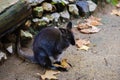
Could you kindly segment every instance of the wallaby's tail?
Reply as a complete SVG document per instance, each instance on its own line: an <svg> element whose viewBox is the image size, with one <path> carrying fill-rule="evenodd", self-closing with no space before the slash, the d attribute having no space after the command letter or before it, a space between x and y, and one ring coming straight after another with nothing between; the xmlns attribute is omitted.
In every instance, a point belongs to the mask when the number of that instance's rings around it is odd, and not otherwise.
<svg viewBox="0 0 120 80"><path fill-rule="evenodd" d="M19 53L18 51L19 57L20 57L26 61L34 63L38 63L37 62L34 57L35 56L31 56L27 55L26 54L23 50L19 49Z"/></svg>

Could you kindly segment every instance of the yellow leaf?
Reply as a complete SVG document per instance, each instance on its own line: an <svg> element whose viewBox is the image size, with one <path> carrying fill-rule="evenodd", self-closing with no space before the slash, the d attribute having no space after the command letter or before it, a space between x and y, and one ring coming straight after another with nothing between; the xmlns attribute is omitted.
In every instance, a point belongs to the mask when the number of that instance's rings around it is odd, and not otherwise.
<svg viewBox="0 0 120 80"><path fill-rule="evenodd" d="M59 67L63 67L63 66L58 64L54 64L54 66Z"/></svg>
<svg viewBox="0 0 120 80"><path fill-rule="evenodd" d="M79 40L76 41L76 44L78 48L79 49L83 50L88 51L89 47L88 46L90 45L90 41L84 40L79 39Z"/></svg>
<svg viewBox="0 0 120 80"><path fill-rule="evenodd" d="M61 66L65 68L69 68L70 66L67 61L67 59L63 59L61 62Z"/></svg>
<svg viewBox="0 0 120 80"><path fill-rule="evenodd" d="M79 49L83 50L88 51L89 47L84 45L83 46L79 48Z"/></svg>
<svg viewBox="0 0 120 80"><path fill-rule="evenodd" d="M120 11L115 9L116 10L112 10L111 15L115 15L120 16Z"/></svg>
<svg viewBox="0 0 120 80"><path fill-rule="evenodd" d="M57 67L70 68L71 66L67 61L67 59L62 59L61 62L60 66L59 64L55 64L53 65Z"/></svg>
<svg viewBox="0 0 120 80"><path fill-rule="evenodd" d="M41 75L42 80L49 79L58 79L55 75L60 73L60 71L47 70L44 75Z"/></svg>

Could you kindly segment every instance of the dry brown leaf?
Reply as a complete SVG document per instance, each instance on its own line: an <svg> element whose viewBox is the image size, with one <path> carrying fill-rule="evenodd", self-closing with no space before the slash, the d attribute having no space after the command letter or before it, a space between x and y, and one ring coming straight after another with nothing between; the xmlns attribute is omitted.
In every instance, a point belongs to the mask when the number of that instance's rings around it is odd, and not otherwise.
<svg viewBox="0 0 120 80"><path fill-rule="evenodd" d="M116 10L112 10L111 15L115 15L120 16L120 11L115 9Z"/></svg>
<svg viewBox="0 0 120 80"><path fill-rule="evenodd" d="M77 25L79 26L77 27L79 30L84 29L90 28L91 27L86 24L88 23L82 23Z"/></svg>
<svg viewBox="0 0 120 80"><path fill-rule="evenodd" d="M86 50L86 51L90 48L88 46L90 45L90 41L84 40L79 39L79 40L76 41L76 46L79 48L77 49Z"/></svg>
<svg viewBox="0 0 120 80"><path fill-rule="evenodd" d="M87 21L84 23L78 24L78 28L77 26L78 30L80 30L80 32L87 34L95 33L100 31L100 29L94 26L98 26L103 24L99 21L101 21L101 18L99 18L91 16L92 17L90 17L84 21Z"/></svg>
<svg viewBox="0 0 120 80"><path fill-rule="evenodd" d="M79 48L79 49L87 51L89 50L87 49L91 48L85 45L84 45Z"/></svg>
<svg viewBox="0 0 120 80"><path fill-rule="evenodd" d="M97 21L101 21L101 18L93 17L95 16L90 16L89 19L87 19L88 21L90 19L91 20Z"/></svg>
<svg viewBox="0 0 120 80"><path fill-rule="evenodd" d="M55 75L60 73L60 71L47 70L44 75L41 75L42 80L48 79L52 80L50 79L58 79Z"/></svg>
<svg viewBox="0 0 120 80"><path fill-rule="evenodd" d="M88 27L89 26L97 26L102 25L102 23L98 21L90 20L87 22Z"/></svg>
<svg viewBox="0 0 120 80"><path fill-rule="evenodd" d="M100 29L94 26L92 26L92 27L88 29L83 29L79 31L82 33L87 34L91 34L96 33L100 31Z"/></svg>
<svg viewBox="0 0 120 80"><path fill-rule="evenodd" d="M83 46L84 45L88 46L90 43L90 41L84 40L78 39L80 40L76 40L76 46L79 48Z"/></svg>
<svg viewBox="0 0 120 80"><path fill-rule="evenodd" d="M103 24L100 22L101 20L101 18L99 18L91 16L92 17L90 17L87 19L86 20L88 26L98 26Z"/></svg>

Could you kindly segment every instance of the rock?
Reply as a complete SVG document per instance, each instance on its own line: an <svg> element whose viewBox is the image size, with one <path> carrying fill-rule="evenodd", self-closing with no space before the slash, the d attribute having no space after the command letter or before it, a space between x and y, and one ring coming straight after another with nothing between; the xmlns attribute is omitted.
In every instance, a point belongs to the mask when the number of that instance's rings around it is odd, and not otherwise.
<svg viewBox="0 0 120 80"><path fill-rule="evenodd" d="M21 30L21 37L29 38L33 38L33 35L27 31L25 31Z"/></svg>
<svg viewBox="0 0 120 80"><path fill-rule="evenodd" d="M32 21L36 23L37 22L41 19L37 18L34 18Z"/></svg>
<svg viewBox="0 0 120 80"><path fill-rule="evenodd" d="M33 15L36 17L40 17L38 18L42 17L43 13L43 8L41 7L35 7L33 10Z"/></svg>
<svg viewBox="0 0 120 80"><path fill-rule="evenodd" d="M65 0L52 0L53 3L57 4L58 3L63 3L61 4L65 5L69 4L69 2Z"/></svg>
<svg viewBox="0 0 120 80"><path fill-rule="evenodd" d="M67 0L71 3L77 2L76 1L76 0Z"/></svg>
<svg viewBox="0 0 120 80"><path fill-rule="evenodd" d="M87 13L89 13L89 6L87 2L85 1L77 1L76 4L79 10L79 14L82 16L86 16Z"/></svg>
<svg viewBox="0 0 120 80"><path fill-rule="evenodd" d="M7 57L5 53L0 51L0 61L3 59L7 59Z"/></svg>
<svg viewBox="0 0 120 80"><path fill-rule="evenodd" d="M33 21L36 25L37 26L44 26L48 24L48 20L47 22L48 18L44 18L44 16L42 19L38 19L38 18L33 19Z"/></svg>
<svg viewBox="0 0 120 80"><path fill-rule="evenodd" d="M46 16L49 20L49 22L54 20L54 17L51 15L46 15L45 18Z"/></svg>
<svg viewBox="0 0 120 80"><path fill-rule="evenodd" d="M74 4L70 4L69 7L69 12L73 15L79 15L79 11L76 5Z"/></svg>
<svg viewBox="0 0 120 80"><path fill-rule="evenodd" d="M40 4L45 0L26 0L30 3L31 3L32 6L34 6L38 4Z"/></svg>
<svg viewBox="0 0 120 80"><path fill-rule="evenodd" d="M53 7L52 4L45 2L42 4L43 10L52 12Z"/></svg>
<svg viewBox="0 0 120 80"><path fill-rule="evenodd" d="M69 2L65 0L61 0L61 2L67 5L69 4Z"/></svg>
<svg viewBox="0 0 120 80"><path fill-rule="evenodd" d="M52 2L56 4L57 3L61 3L61 0L52 0Z"/></svg>
<svg viewBox="0 0 120 80"><path fill-rule="evenodd" d="M7 47L7 51L12 54L13 52L13 48L12 43L11 45Z"/></svg>
<svg viewBox="0 0 120 80"><path fill-rule="evenodd" d="M59 22L58 21L60 17L60 14L56 12L56 13L51 14L51 15L54 19L55 22Z"/></svg>
<svg viewBox="0 0 120 80"><path fill-rule="evenodd" d="M46 22L49 23L51 21L46 17L42 17L42 19L41 20Z"/></svg>
<svg viewBox="0 0 120 80"><path fill-rule="evenodd" d="M43 0L46 2L51 3L53 1L51 0Z"/></svg>
<svg viewBox="0 0 120 80"><path fill-rule="evenodd" d="M65 19L70 19L70 15L68 11L66 10L62 12L61 11L60 16Z"/></svg>
<svg viewBox="0 0 120 80"><path fill-rule="evenodd" d="M41 3L45 0L27 0L28 2L33 3Z"/></svg>
<svg viewBox="0 0 120 80"><path fill-rule="evenodd" d="M56 9L56 12L60 12L64 11L64 10L66 6L66 4L67 6L69 2L64 0L52 0L52 4L55 5Z"/></svg>
<svg viewBox="0 0 120 80"><path fill-rule="evenodd" d="M97 6L93 1L89 0L87 1L89 6L89 11L91 12L95 11L95 10Z"/></svg>

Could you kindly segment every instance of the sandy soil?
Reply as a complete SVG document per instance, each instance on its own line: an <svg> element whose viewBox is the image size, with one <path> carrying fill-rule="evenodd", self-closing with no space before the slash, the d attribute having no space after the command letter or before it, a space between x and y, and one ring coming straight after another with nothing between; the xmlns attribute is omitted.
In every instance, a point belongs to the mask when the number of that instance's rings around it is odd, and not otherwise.
<svg viewBox="0 0 120 80"><path fill-rule="evenodd" d="M101 27L100 25L101 30L99 33L93 34L82 34L77 31L76 30L75 35L78 39L78 37L82 39L87 39L91 41L91 43L92 43L90 48L89 51L85 51L79 50L74 46L71 46L64 52L65 56L63 57L68 59L68 61L74 66L67 72L62 72L58 75L56 76L60 79L58 80L120 80L120 17L114 15L112 16L111 17L110 12L113 8L114 7L107 6L102 11L96 12L98 13L94 15L100 17L101 17L103 25ZM4 64L0 66L0 80L40 80L39 77L36 77L36 73L40 73L43 74L45 70L43 69L38 65L26 62L24 62L14 56L10 57L9 58ZM73 23L76 24L76 22L79 20L73 20Z"/></svg>

